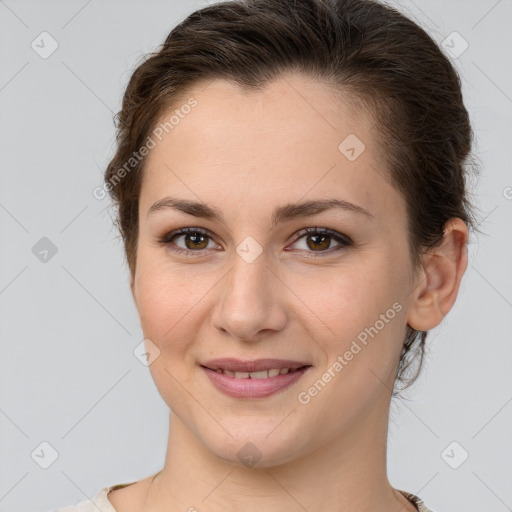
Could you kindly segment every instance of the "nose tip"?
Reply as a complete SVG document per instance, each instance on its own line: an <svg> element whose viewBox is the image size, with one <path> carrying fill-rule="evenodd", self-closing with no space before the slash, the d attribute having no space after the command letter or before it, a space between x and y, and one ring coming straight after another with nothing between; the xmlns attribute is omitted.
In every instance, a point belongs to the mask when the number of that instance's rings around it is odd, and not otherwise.
<svg viewBox="0 0 512 512"><path fill-rule="evenodd" d="M214 309L213 322L215 327L245 343L254 343L261 338L261 331L273 331L282 329L286 321L286 316L276 286L276 277L264 259L260 257L249 264L240 256L219 288L219 296Z"/></svg>

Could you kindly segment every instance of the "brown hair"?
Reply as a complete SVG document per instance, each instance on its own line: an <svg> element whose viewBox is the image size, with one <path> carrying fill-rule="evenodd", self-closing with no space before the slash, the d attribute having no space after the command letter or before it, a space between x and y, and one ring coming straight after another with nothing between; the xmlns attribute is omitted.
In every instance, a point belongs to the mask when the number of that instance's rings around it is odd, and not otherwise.
<svg viewBox="0 0 512 512"><path fill-rule="evenodd" d="M436 246L442 240L444 223L451 217L459 217L470 227L475 227L466 185L466 179L472 134L467 112L462 99L460 80L453 66L428 34L415 23L394 9L372 0L233 0L212 5L194 12L172 30L158 51L146 56L131 77L124 95L121 111L116 115L117 131L117 151L105 173L105 186L118 209L116 221L122 237L131 274L135 275L138 228L138 205L145 158L133 159L163 115L195 81L222 78L234 81L241 87L259 89L285 71L295 70L333 85L342 93L346 91L372 110L377 123L380 145L392 182L405 198L408 214L408 234L411 256L415 266L419 265L422 251ZM397 381L407 382L406 387L416 380L422 365L427 332L415 330L408 326L397 372ZM408 375L415 360L418 364L413 375Z"/></svg>

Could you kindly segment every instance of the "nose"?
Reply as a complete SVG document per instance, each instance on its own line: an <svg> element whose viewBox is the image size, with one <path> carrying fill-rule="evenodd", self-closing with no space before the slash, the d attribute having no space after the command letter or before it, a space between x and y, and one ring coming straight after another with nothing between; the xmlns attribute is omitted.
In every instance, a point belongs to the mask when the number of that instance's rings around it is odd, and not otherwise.
<svg viewBox="0 0 512 512"><path fill-rule="evenodd" d="M261 340L264 332L283 330L286 323L286 310L283 304L285 292L285 287L274 269L270 267L263 252L255 261L247 262L237 254L234 258L233 266L217 288L216 302L212 319L215 328L236 339L247 342L255 342Z"/></svg>

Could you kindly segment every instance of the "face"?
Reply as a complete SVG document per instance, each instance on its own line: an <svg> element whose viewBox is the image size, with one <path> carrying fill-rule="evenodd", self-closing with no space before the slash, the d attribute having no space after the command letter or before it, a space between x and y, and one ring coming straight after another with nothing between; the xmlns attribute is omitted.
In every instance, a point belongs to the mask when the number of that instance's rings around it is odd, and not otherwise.
<svg viewBox="0 0 512 512"><path fill-rule="evenodd" d="M224 80L198 84L188 92L182 104L193 97L197 104L165 133L148 155L140 197L137 260L132 289L149 353L157 354L149 369L164 402L202 444L219 457L239 464L238 451L249 441L258 448L261 467L293 460L337 439L346 438L375 421L375 412L387 407L406 327L412 284L412 268L407 241L405 202L390 183L378 147L372 118L339 99L327 85L300 75L286 75L257 92L247 92ZM280 369L279 375L256 374L245 380L243 372L233 376L228 372L252 368L211 361L230 357L243 362L275 358L251 369ZM286 374L284 367L306 367ZM220 375L217 366L229 371Z"/></svg>

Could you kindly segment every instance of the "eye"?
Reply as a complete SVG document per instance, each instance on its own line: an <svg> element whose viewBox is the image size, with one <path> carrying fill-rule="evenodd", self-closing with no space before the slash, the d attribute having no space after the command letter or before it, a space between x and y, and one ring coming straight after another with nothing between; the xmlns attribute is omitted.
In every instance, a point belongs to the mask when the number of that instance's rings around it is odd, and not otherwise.
<svg viewBox="0 0 512 512"><path fill-rule="evenodd" d="M335 252L339 250L353 245L352 240L347 236L326 228L308 228L300 232L295 239L293 246L303 241L304 245L298 249L311 253L310 256L315 257ZM168 233L158 242L176 252L192 256L199 256L207 249L218 247L209 233L201 228L185 228ZM338 245L332 248L333 239ZM184 246L178 244L183 242ZM291 250L287 248L284 250Z"/></svg>
<svg viewBox="0 0 512 512"><path fill-rule="evenodd" d="M347 236L326 228L309 228L299 233L293 245L297 245L298 242L303 242L303 247L299 247L299 249L312 253L311 256L315 257L320 256L326 253L330 254L331 253L350 246L353 244L352 240ZM332 249L332 243L333 240L339 244Z"/></svg>
<svg viewBox="0 0 512 512"><path fill-rule="evenodd" d="M158 242L165 246L169 246L172 250L190 255L198 255L202 253L204 249L210 249L214 247L208 247L211 241L215 247L216 244L213 241L212 237L205 230L198 228L185 228L168 233ZM180 238L185 247L178 245Z"/></svg>

